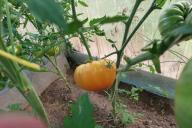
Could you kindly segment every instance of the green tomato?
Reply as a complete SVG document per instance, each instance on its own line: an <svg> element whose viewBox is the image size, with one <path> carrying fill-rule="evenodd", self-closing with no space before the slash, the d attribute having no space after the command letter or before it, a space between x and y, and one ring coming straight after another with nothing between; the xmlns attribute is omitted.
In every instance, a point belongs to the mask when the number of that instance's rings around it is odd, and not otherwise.
<svg viewBox="0 0 192 128"><path fill-rule="evenodd" d="M186 18L189 14L192 9L192 7L189 2L185 1L180 1L178 2L173 4L168 8L165 10L164 11L160 17L159 23L158 25L160 33L163 37L169 34L170 32L184 24L187 23L186 20Z"/></svg>
<svg viewBox="0 0 192 128"><path fill-rule="evenodd" d="M54 46L54 47L49 50L48 50L46 54L49 56L55 56L59 54L60 52L60 48L58 46Z"/></svg>

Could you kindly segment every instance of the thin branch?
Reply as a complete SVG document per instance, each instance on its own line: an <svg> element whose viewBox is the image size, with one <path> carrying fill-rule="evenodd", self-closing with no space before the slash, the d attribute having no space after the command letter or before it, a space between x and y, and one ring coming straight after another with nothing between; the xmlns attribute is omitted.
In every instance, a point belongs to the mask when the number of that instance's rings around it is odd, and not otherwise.
<svg viewBox="0 0 192 128"><path fill-rule="evenodd" d="M168 50L169 52L177 56L177 57L179 57L180 59L184 61L183 58L180 58L183 57L188 60L190 59L183 55L178 52L175 51L170 49L170 50ZM178 56L178 55L180 55L181 57ZM177 55L177 54L179 54Z"/></svg>
<svg viewBox="0 0 192 128"><path fill-rule="evenodd" d="M73 17L74 20L77 21L77 16L75 6L75 1L73 0L71 0L72 13Z"/></svg>
<svg viewBox="0 0 192 128"><path fill-rule="evenodd" d="M89 58L92 62L93 58L90 51L88 44L82 32L81 31L77 32L79 33L81 40L86 49L89 56ZM75 1L73 0L71 0L72 14L75 21L79 20L77 18L77 16L75 6Z"/></svg>
<svg viewBox="0 0 192 128"><path fill-rule="evenodd" d="M143 0L136 0L134 7L130 16L128 19L127 23L126 21L126 26L123 39L122 46L124 44L127 38L131 24L134 17L139 6Z"/></svg>
<svg viewBox="0 0 192 128"><path fill-rule="evenodd" d="M115 48L116 52L118 52L119 51L116 45L114 44L112 44L112 47Z"/></svg>
<svg viewBox="0 0 192 128"><path fill-rule="evenodd" d="M67 79L64 75L63 73L57 64L53 62L53 61L50 57L45 55L45 56L50 62L56 70L57 72L58 75L59 73L59 77L64 81L66 85L69 90L70 91L71 91L70 86Z"/></svg>
<svg viewBox="0 0 192 128"><path fill-rule="evenodd" d="M92 62L93 58L90 51L88 44L82 32L79 32L81 40L87 51L89 57L89 61L90 59Z"/></svg>
<svg viewBox="0 0 192 128"><path fill-rule="evenodd" d="M135 33L143 23L146 19L153 11L153 10L157 9L156 5L155 4L156 0L153 0L153 2L148 10L136 26L132 32L129 36L127 40L126 41L122 43L122 45L121 49L120 49L118 54L117 57L117 64L116 62L117 69L120 65L121 59L122 59L124 50L129 42L131 40ZM126 32L125 34L127 34Z"/></svg>
<svg viewBox="0 0 192 128"><path fill-rule="evenodd" d="M118 51L116 51L111 53L107 55L106 55L100 59L104 59L110 56L118 53Z"/></svg>
<svg viewBox="0 0 192 128"><path fill-rule="evenodd" d="M156 0L154 0L147 12L145 14L136 26L132 32L129 36L127 40L123 43L123 45L121 49L121 51L125 51L124 50L129 42L132 38L136 32L140 27L146 19L153 11L153 10L157 9L155 5Z"/></svg>
<svg viewBox="0 0 192 128"><path fill-rule="evenodd" d="M161 61L163 62L159 62L162 63L187 63L184 61Z"/></svg>

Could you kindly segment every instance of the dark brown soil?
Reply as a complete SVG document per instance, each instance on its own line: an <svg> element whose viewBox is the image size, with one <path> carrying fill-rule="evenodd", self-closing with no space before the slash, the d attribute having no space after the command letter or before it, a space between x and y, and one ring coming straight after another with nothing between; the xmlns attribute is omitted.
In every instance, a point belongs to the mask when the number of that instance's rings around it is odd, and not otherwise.
<svg viewBox="0 0 192 128"><path fill-rule="evenodd" d="M126 126L121 124L122 123L115 123L112 119L111 112L112 108L111 104L107 98L103 93L99 93L89 92L89 96L91 101L95 108L95 118L97 123L103 126L103 128L176 128L176 125L172 108L171 109L170 101L166 99L156 96L146 92L142 92L140 95L140 98L138 102L134 101L127 96L125 95L120 95L120 98L122 102L126 105L128 110L132 115L136 115L133 123ZM70 92L66 89L65 85L62 80L58 80L54 82L43 92L41 98L47 111L48 112L51 124L54 128L63 128L63 121L64 117L70 114L70 106L72 102L76 100L76 98L84 91L74 86L72 79L71 81L70 79L72 92Z"/></svg>

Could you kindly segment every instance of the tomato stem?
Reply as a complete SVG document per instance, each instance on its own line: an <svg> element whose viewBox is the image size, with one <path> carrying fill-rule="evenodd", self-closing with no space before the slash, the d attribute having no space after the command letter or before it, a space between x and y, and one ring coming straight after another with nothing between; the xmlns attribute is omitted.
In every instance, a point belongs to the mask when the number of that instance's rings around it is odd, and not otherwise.
<svg viewBox="0 0 192 128"><path fill-rule="evenodd" d="M116 112L117 114L116 109L116 103L118 95L118 88L119 82L118 77L119 79L119 73L117 73L115 82L113 83L114 89L115 90L113 90L111 95L113 96L111 96L113 111L113 116L116 117Z"/></svg>
<svg viewBox="0 0 192 128"><path fill-rule="evenodd" d="M153 10L157 9L156 6L156 0L153 0L153 1L151 5L145 14L141 19L134 29L133 30L129 36L128 35L129 34L129 29L131 25L133 19L135 15L138 8L143 1L144 0L137 0L135 4L131 14L127 22L126 21L126 26L123 39L121 48L117 52L117 57L116 66L118 70L120 66L120 65L124 52L125 49L128 44L136 32L140 27L146 19L153 11ZM119 82L118 81L118 77L121 72L122 71L118 71L117 74L116 80L112 88L112 100L113 110L114 108L113 112L115 115L116 107L115 109L116 102L116 98L117 92L115 91L118 91ZM139 57L139 60L137 57L136 60L133 64L135 64L135 62L137 62L145 60L146 59L143 59ZM146 58L145 56L146 55L142 56L142 57ZM151 56L150 56L146 57L148 58L148 57L151 58ZM127 35L129 37L127 39ZM111 54L110 54L108 55L113 55ZM129 66L130 68L130 65Z"/></svg>
<svg viewBox="0 0 192 128"><path fill-rule="evenodd" d="M59 66L58 66L56 61L57 61L55 58L55 63L49 56L45 55L45 56L51 63L55 69L57 74L57 76L58 74L60 78L65 82L66 86L69 90L70 92L71 90L70 85L67 79L64 75L62 71Z"/></svg>
<svg viewBox="0 0 192 128"><path fill-rule="evenodd" d="M75 4L74 0L71 0L71 4L72 10L73 19L76 21L78 20L77 17L76 13Z"/></svg>
<svg viewBox="0 0 192 128"><path fill-rule="evenodd" d="M153 10L157 9L156 6L155 2L156 4L156 0L154 0L150 7L145 14L141 19L134 29L129 36L127 40L124 40L124 42L122 44L121 50L119 51L124 51L125 48L136 32L147 18L153 11Z"/></svg>
<svg viewBox="0 0 192 128"><path fill-rule="evenodd" d="M136 12L137 12L137 10L139 6L142 2L144 0L137 0L135 3L134 7L129 18L128 19L126 23L126 26L123 39L123 43L122 43L123 45L126 40L129 32L129 31L131 24Z"/></svg>
<svg viewBox="0 0 192 128"><path fill-rule="evenodd" d="M80 36L82 42L85 47L89 57L89 60L92 61L93 59L93 58L90 51L89 46L82 32L80 31L78 32ZM72 10L73 19L74 21L78 21L77 14L76 15L75 1L73 0L71 0L71 4Z"/></svg>
<svg viewBox="0 0 192 128"><path fill-rule="evenodd" d="M88 44L82 32L79 32L81 39L81 40L87 51L89 58L90 62L91 60L92 62L93 58L90 51Z"/></svg>

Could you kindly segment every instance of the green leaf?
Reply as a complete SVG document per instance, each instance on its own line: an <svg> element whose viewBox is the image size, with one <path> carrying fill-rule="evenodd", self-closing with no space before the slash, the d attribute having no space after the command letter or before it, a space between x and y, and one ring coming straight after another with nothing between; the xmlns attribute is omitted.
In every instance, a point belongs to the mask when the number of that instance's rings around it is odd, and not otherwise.
<svg viewBox="0 0 192 128"><path fill-rule="evenodd" d="M78 3L83 6L86 7L88 7L87 2L86 4L83 0L79 0Z"/></svg>
<svg viewBox="0 0 192 128"><path fill-rule="evenodd" d="M177 83L176 90L175 108L176 117L177 123L178 121L179 128L192 128L192 60L190 60L186 65Z"/></svg>
<svg viewBox="0 0 192 128"><path fill-rule="evenodd" d="M64 120L64 127L67 128L94 128L95 126L95 121L93 117L93 110L94 112L93 108L92 104L91 104L87 93L86 93L82 95L78 98L78 99L75 104L73 104L71 108L72 110L72 117L66 117Z"/></svg>
<svg viewBox="0 0 192 128"><path fill-rule="evenodd" d="M45 22L47 21L53 23L57 25L62 29L66 31L67 27L66 29L67 25L66 27L66 22L63 16L63 12L64 12L61 6L53 0L28 0L27 3L28 6L30 10L36 17Z"/></svg>
<svg viewBox="0 0 192 128"><path fill-rule="evenodd" d="M154 65L157 72L160 73L161 73L160 61L158 56L156 57L152 60L152 61Z"/></svg>
<svg viewBox="0 0 192 128"><path fill-rule="evenodd" d="M156 3L157 7L162 8L165 4L167 0L157 0Z"/></svg>
<svg viewBox="0 0 192 128"><path fill-rule="evenodd" d="M101 36L105 36L106 35L104 31L105 30L100 30L100 28L95 26L94 28L95 32L96 35Z"/></svg>
<svg viewBox="0 0 192 128"><path fill-rule="evenodd" d="M87 18L82 21L76 20L69 23L68 24L69 29L70 28L66 34L72 34L78 32L81 27L83 27L83 26L88 20L88 18Z"/></svg>
<svg viewBox="0 0 192 128"><path fill-rule="evenodd" d="M89 24L91 25L89 26L98 25L102 25L106 24L119 22L126 21L128 18L128 16L120 15L115 15L117 16L110 17L104 16L100 18L96 18L92 20L91 20Z"/></svg>

